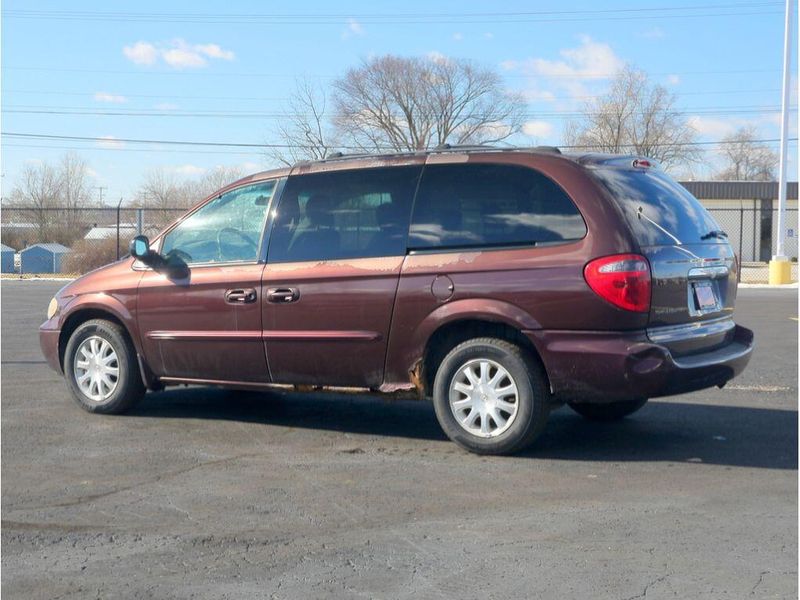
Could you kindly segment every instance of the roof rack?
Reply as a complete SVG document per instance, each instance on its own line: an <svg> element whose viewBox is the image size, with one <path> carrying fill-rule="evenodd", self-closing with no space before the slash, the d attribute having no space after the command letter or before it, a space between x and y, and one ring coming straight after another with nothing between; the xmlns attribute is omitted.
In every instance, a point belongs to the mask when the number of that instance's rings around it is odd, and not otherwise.
<svg viewBox="0 0 800 600"><path fill-rule="evenodd" d="M558 147L552 146L518 147L503 147L475 144L455 144L443 143L431 149L412 151L393 151L378 153L351 153L333 152L322 159L312 160L300 160L292 166L297 166L318 163L323 163L331 161L365 158L408 156L414 156L438 153L453 152L538 152L562 155L561 151Z"/></svg>
<svg viewBox="0 0 800 600"><path fill-rule="evenodd" d="M425 151L427 152L436 151L446 151L451 150L455 151L472 150L498 150L502 149L494 146L479 144L455 144L443 143L430 150Z"/></svg>
<svg viewBox="0 0 800 600"><path fill-rule="evenodd" d="M536 146L530 149L530 150L543 152L547 152L557 154L562 154L561 150L555 146Z"/></svg>

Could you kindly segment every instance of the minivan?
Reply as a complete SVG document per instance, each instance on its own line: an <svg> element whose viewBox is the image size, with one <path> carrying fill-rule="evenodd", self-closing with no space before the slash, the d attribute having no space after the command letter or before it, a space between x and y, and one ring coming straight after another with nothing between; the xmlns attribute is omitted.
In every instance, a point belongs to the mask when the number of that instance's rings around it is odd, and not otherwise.
<svg viewBox="0 0 800 600"><path fill-rule="evenodd" d="M465 449L484 454L511 454L530 444L541 432L552 409L565 403L589 420L617 420L639 410L651 398L723 386L747 366L753 347L753 332L733 322L739 265L725 233L698 201L650 159L633 156L561 153L557 148L515 149L445 147L431 151L387 155L337 156L245 177L203 200L154 239L134 237L128 257L76 279L53 297L40 332L42 350L52 368L63 374L78 405L94 413L123 413L147 392L180 383L254 390L293 385L297 390L353 388L369 393L410 394L432 399L437 418L447 436Z"/></svg>

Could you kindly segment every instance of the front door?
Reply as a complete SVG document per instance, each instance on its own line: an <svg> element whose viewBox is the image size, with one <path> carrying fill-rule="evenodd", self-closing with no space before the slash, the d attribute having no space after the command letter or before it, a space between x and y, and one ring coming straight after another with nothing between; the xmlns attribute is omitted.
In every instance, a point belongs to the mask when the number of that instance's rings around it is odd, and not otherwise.
<svg viewBox="0 0 800 600"><path fill-rule="evenodd" d="M160 244L160 253L169 260L183 262L187 266L183 273L148 270L139 283L137 311L140 335L147 361L156 374L165 379L214 381L269 382L269 374L262 340L261 279L264 267L263 236L265 220L276 186L276 181L270 180L233 189L211 200L193 212L164 235Z"/></svg>
<svg viewBox="0 0 800 600"><path fill-rule="evenodd" d="M269 365L273 382L347 386L377 387L382 383L387 342L398 281L405 254L412 199L421 170L419 166L346 170L289 177L277 210L262 285L264 296L263 311L264 335Z"/></svg>

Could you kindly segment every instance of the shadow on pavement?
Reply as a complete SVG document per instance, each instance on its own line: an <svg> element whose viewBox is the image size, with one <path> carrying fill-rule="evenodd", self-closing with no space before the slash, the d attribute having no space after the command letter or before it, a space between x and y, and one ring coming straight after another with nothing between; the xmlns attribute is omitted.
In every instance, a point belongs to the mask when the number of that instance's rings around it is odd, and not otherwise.
<svg viewBox="0 0 800 600"><path fill-rule="evenodd" d="M595 423L586 421L565 407L554 411L543 434L532 447L520 456L558 460L626 462L635 461L694 462L721 465L781 469L797 469L798 433L797 412L789 410L681 403L655 400L631 417L615 423ZM376 397L309 394L234 392L210 388L184 388L151 394L129 415L140 417L187 419L231 420L268 425L431 440L445 440L430 402L385 400Z"/></svg>

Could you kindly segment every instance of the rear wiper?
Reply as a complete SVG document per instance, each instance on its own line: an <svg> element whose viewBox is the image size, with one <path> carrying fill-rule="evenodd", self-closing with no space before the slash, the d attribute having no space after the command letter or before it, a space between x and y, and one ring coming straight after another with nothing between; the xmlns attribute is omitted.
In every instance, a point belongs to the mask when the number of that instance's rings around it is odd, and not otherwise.
<svg viewBox="0 0 800 600"><path fill-rule="evenodd" d="M701 240L706 240L711 238L726 239L728 238L728 234L722 230L712 230L700 237Z"/></svg>
<svg viewBox="0 0 800 600"><path fill-rule="evenodd" d="M659 224L644 214L643 207L639 206L637 211L637 215L640 220L643 219L650 223L673 240L679 245L682 245L682 243L678 238L663 227Z"/></svg>

